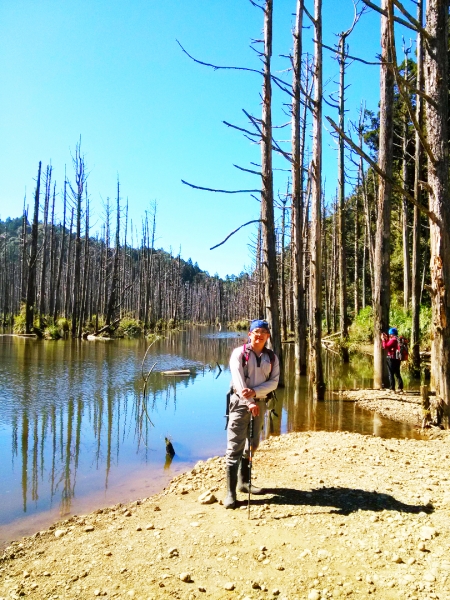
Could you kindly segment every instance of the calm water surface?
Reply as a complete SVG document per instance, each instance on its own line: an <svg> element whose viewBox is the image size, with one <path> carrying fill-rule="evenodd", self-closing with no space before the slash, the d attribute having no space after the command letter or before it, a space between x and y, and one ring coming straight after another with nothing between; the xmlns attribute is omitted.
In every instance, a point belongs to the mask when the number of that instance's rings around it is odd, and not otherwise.
<svg viewBox="0 0 450 600"><path fill-rule="evenodd" d="M246 340L242 334L215 331L200 327L169 335L152 346L145 361L145 372L156 362L147 384L147 397L143 397L142 361L149 343L145 340L119 340L110 342L60 341L55 342L0 336L0 546L22 535L29 535L66 515L85 513L95 508L148 496L161 490L174 475L189 468L198 461L224 453L226 438L224 429L225 395L231 381L227 363L232 349ZM275 435L289 431L320 430L344 430L390 437L419 437L410 426L393 422L357 408L353 403L339 401L330 391L324 403L311 401L307 378L292 378L293 346L285 345L286 387L277 392L276 414L267 415L264 436ZM326 380L329 390L371 387L371 360L357 356L345 367L335 355L324 355ZM167 435L172 440L177 456L170 462L166 459L164 439ZM166 377L162 370L189 368L190 376Z"/></svg>

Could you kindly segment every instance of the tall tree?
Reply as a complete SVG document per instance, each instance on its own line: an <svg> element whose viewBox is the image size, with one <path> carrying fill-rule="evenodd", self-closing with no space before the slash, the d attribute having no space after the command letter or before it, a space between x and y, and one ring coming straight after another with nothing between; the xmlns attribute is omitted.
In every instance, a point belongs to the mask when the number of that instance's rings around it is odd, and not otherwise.
<svg viewBox="0 0 450 600"><path fill-rule="evenodd" d="M392 187L390 181L384 177L379 177L378 186L378 202L375 240L373 306L374 318L374 386L377 390L383 386L386 369L380 333L387 330L389 326L390 292L390 235L391 213L391 197ZM381 55L380 78L380 120L378 165L381 170L388 178L392 179L393 147L393 114L394 92L394 76L390 64L392 60L389 19L392 15L392 0L382 0L381 5L384 12L381 16Z"/></svg>
<svg viewBox="0 0 450 600"><path fill-rule="evenodd" d="M432 380L436 393L435 397L436 409L445 415L448 424L450 413L450 228L448 137L448 12L449 4L448 0L428 0L426 16L425 65L425 91L429 100L426 105L427 140L429 145L428 176L428 183L430 187L429 208L434 217L430 221L430 241L431 257L430 261L432 316Z"/></svg>
<svg viewBox="0 0 450 600"><path fill-rule="evenodd" d="M303 234L303 162L304 148L301 143L301 85L302 63L302 28L304 8L303 0L297 0L295 27L293 35L293 47L292 68L293 72L292 95L292 124L291 131L292 141L292 235L293 274L292 278L293 282L294 333L295 351L295 370L297 375L306 374L306 322L305 299L303 280L304 261ZM307 123L303 122L303 132ZM305 107L307 102L305 98Z"/></svg>
<svg viewBox="0 0 450 600"><path fill-rule="evenodd" d="M38 239L38 225L39 207L40 191L41 169L41 162L39 162L38 172L36 184L33 221L31 233L31 244L29 261L27 285L26 304L25 315L26 313L26 333L28 334L32 332L33 328L36 297L36 283L37 261Z"/></svg>
<svg viewBox="0 0 450 600"><path fill-rule="evenodd" d="M411 307L412 313L411 346L412 363L416 374L420 374L420 349L419 345L420 331L420 306L421 284L420 259L420 246L421 216L418 206L414 206L412 245ZM423 191L420 182L422 177L423 163L423 150L418 130L415 135L414 193L414 198L418 204L422 204ZM420 27L417 32L416 44L417 50L417 61L416 88L421 93L424 88L423 55L423 35ZM423 125L424 105L422 95L418 93L416 97L416 121L421 129ZM417 20L421 28L423 23L423 0L418 0L417 7Z"/></svg>
<svg viewBox="0 0 450 600"><path fill-rule="evenodd" d="M323 77L322 62L322 0L314 0L314 19L315 35L314 46L315 50L314 73L313 129L312 187L311 224L311 266L310 270L311 310L312 311L310 329L310 374L314 398L320 400L324 398L325 388L323 372L321 349L322 325L322 269L321 246L321 216L322 194L322 81Z"/></svg>
<svg viewBox="0 0 450 600"><path fill-rule="evenodd" d="M263 256L264 291L265 295L265 310L266 318L271 327L271 339L273 348L279 359L281 368L282 360L282 353L278 298L278 286L275 229L274 215L273 179L272 156L272 98L271 75L272 37L273 11L273 0L266 0L264 11L264 49L263 60L264 66L262 104L262 137L261 141L262 167L261 212L262 226Z"/></svg>

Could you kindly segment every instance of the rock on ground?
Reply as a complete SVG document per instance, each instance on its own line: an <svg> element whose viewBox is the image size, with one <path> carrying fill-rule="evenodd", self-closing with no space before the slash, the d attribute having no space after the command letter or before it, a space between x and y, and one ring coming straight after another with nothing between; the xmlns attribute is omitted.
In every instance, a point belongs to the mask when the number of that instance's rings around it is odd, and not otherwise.
<svg viewBox="0 0 450 600"><path fill-rule="evenodd" d="M118 505L61 521L47 530L9 545L0 561L0 598L86 599L100 597L119 599L202 598L222 599L267 598L294 599L350 598L409 599L450 598L450 500L449 481L450 435L431 440L384 439L341 432L315 432L284 435L264 441L254 459L254 483L267 486L267 495L252 497L249 520L246 495L239 495L239 508L227 511L219 502L200 504L199 497L206 492L221 500L225 494L224 459L219 456L197 464L194 469L174 479L164 493L126 505Z"/></svg>

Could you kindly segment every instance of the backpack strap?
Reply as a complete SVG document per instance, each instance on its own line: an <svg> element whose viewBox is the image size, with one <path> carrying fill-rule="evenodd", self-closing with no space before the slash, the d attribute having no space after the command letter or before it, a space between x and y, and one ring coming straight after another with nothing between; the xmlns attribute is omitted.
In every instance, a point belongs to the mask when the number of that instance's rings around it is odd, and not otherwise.
<svg viewBox="0 0 450 600"><path fill-rule="evenodd" d="M251 348L250 344L246 343L243 347L241 357L242 362L242 366L244 370L244 376L247 377L248 375L248 367L246 373L246 368L248 364ZM275 361L275 353L270 348L264 347L262 352L268 355L270 362L270 372L271 374ZM269 377L270 379L270 374Z"/></svg>

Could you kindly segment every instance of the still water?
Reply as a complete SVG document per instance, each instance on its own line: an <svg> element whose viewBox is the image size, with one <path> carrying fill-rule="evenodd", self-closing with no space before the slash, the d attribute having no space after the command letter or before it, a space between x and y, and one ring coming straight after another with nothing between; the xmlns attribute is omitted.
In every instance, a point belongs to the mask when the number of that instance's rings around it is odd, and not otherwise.
<svg viewBox="0 0 450 600"><path fill-rule="evenodd" d="M224 428L225 398L230 379L227 362L232 349L246 341L242 334L195 327L169 334L152 345L142 366L148 343L145 339L104 342L68 341L48 341L0 336L0 547L19 536L31 534L68 514L82 514L99 507L146 497L161 490L174 475L190 468L198 461L224 453L226 438ZM410 426L393 422L357 408L353 403L340 401L330 390L371 387L371 359L356 356L349 365L343 365L336 355L324 355L328 391L325 402L312 402L307 377L296 380L292 375L293 346L285 345L286 386L278 391L274 414L267 414L264 436L303 430L345 430L386 437L419 437ZM176 454L172 462L166 458L164 437L172 439ZM191 374L182 377L164 376L162 370L189 369ZM155 364L148 379L145 398L143 375Z"/></svg>

